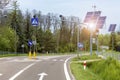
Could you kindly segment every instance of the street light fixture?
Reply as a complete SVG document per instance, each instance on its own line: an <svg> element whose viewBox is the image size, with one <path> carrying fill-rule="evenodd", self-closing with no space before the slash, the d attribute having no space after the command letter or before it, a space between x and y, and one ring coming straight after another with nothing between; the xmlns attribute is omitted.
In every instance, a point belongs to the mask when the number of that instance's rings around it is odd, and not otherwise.
<svg viewBox="0 0 120 80"><path fill-rule="evenodd" d="M98 49L99 41L98 40L99 30L96 30L96 40L97 50L96 54L98 55Z"/></svg>

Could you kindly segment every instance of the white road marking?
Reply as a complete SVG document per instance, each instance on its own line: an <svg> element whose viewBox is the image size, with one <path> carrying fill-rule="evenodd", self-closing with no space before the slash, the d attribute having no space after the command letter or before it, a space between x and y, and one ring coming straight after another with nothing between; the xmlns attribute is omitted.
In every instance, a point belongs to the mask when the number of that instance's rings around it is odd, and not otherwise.
<svg viewBox="0 0 120 80"><path fill-rule="evenodd" d="M29 65L20 71L12 77L8 80L13 80L21 74L26 70L35 64L36 63L33 63Z"/></svg>
<svg viewBox="0 0 120 80"><path fill-rule="evenodd" d="M70 76L68 72L67 65L68 60L72 58L73 57L69 57L69 58L65 60L64 65L64 71L66 78L66 80L71 80Z"/></svg>
<svg viewBox="0 0 120 80"><path fill-rule="evenodd" d="M29 59L25 58L23 59L15 59L8 62L38 62L43 60L41 60Z"/></svg>
<svg viewBox="0 0 120 80"><path fill-rule="evenodd" d="M4 75L0 73L0 76Z"/></svg>
<svg viewBox="0 0 120 80"><path fill-rule="evenodd" d="M11 58L5 58L8 60L13 59Z"/></svg>
<svg viewBox="0 0 120 80"><path fill-rule="evenodd" d="M58 61L55 59L53 59L53 61Z"/></svg>
<svg viewBox="0 0 120 80"><path fill-rule="evenodd" d="M44 76L47 76L47 74L43 72L44 73L37 74L40 76L39 80L43 80Z"/></svg>
<svg viewBox="0 0 120 80"><path fill-rule="evenodd" d="M60 61L64 61L62 58Z"/></svg>

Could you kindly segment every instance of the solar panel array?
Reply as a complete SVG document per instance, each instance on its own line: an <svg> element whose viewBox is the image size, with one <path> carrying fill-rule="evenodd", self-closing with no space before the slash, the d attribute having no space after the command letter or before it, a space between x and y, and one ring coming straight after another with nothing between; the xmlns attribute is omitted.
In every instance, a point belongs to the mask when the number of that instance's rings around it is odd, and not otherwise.
<svg viewBox="0 0 120 80"><path fill-rule="evenodd" d="M104 25L106 20L106 16L99 16L101 15L101 11L97 11L93 12L87 12L86 16L84 20L84 23L94 23L96 25L96 29L100 29L103 28Z"/></svg>

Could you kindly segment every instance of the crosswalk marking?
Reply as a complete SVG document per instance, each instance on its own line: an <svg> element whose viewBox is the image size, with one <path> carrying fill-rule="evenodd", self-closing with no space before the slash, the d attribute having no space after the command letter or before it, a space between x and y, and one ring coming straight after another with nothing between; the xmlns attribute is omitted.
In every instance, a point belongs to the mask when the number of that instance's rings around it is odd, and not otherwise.
<svg viewBox="0 0 120 80"><path fill-rule="evenodd" d="M58 62L56 61L61 62L65 61L62 59L54 59L48 58L44 57L46 58L39 58L35 59L23 58L18 58L20 59L14 58L6 58L7 62L34 62L45 61L49 61Z"/></svg>

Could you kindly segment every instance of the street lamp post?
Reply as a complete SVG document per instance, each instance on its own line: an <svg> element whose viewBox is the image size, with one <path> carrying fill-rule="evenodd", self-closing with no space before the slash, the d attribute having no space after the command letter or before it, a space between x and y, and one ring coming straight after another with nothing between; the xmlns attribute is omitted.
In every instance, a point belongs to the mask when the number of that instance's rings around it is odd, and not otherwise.
<svg viewBox="0 0 120 80"><path fill-rule="evenodd" d="M90 30L90 55L92 55L92 41L93 43L92 36L92 32Z"/></svg>
<svg viewBox="0 0 120 80"><path fill-rule="evenodd" d="M79 41L79 25L78 27L77 31L78 29L77 34L77 48L78 58L79 56L79 49L78 45Z"/></svg>
<svg viewBox="0 0 120 80"><path fill-rule="evenodd" d="M90 29L90 55L92 55L92 49L93 37L92 38L93 34L93 33L95 25L94 23L89 23L88 25Z"/></svg>
<svg viewBox="0 0 120 80"><path fill-rule="evenodd" d="M112 34L112 52L114 49L114 32L110 33Z"/></svg>
<svg viewBox="0 0 120 80"><path fill-rule="evenodd" d="M98 55L98 51L99 41L98 40L99 30L97 30L96 33L96 40L97 50L96 54Z"/></svg>
<svg viewBox="0 0 120 80"><path fill-rule="evenodd" d="M85 23L80 23L80 21L77 25L77 47L76 45L77 49L78 57L79 55L79 49L78 45L79 41L79 36L80 30L78 29L82 27L79 27L80 24L84 24ZM71 21L65 20L64 19L63 15L58 16L61 18L61 21L66 21L71 23L75 23L75 21ZM78 20L79 22L79 19ZM60 26L61 26L61 25L60 24Z"/></svg>

